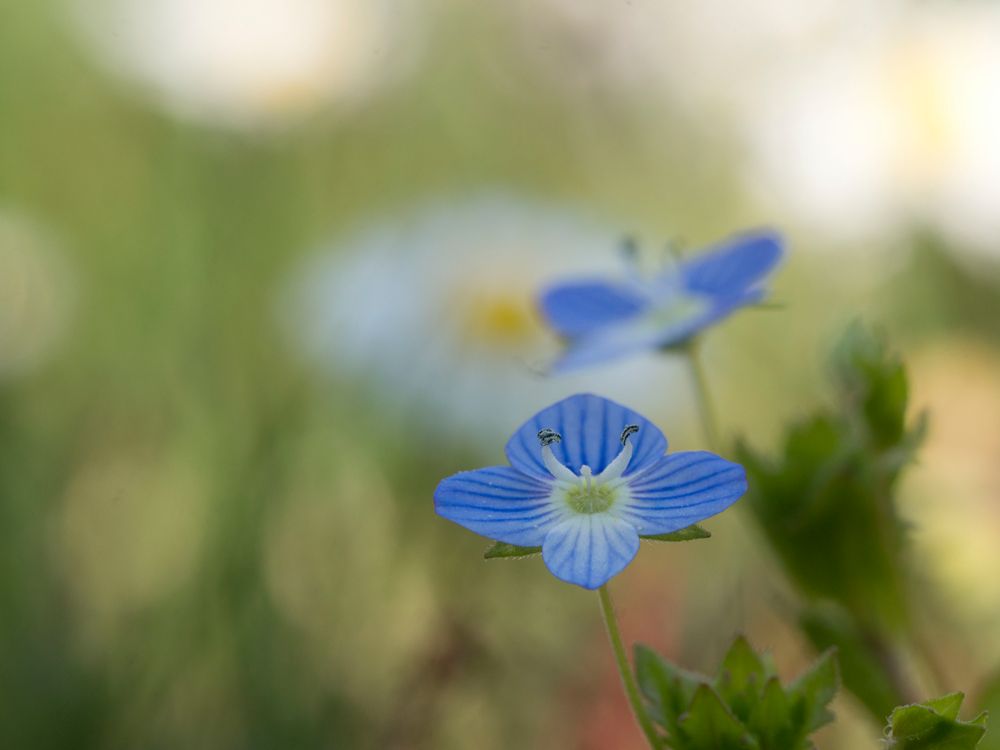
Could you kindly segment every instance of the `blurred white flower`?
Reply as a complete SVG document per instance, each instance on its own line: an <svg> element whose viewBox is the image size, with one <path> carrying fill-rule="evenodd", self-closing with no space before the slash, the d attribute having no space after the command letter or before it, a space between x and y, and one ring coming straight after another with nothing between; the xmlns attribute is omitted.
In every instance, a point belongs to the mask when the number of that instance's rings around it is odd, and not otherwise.
<svg viewBox="0 0 1000 750"><path fill-rule="evenodd" d="M525 50L555 85L592 89L670 105L672 117L682 116L719 137L731 139L746 152L745 182L772 220L816 231L817 243L886 239L920 225L937 229L961 246L1000 253L1000 115L1000 6L994 3L924 3L811 0L711 0L691 4L680 0L624 0L595 4L553 0L523 2L515 6L524 18Z"/></svg>
<svg viewBox="0 0 1000 750"><path fill-rule="evenodd" d="M911 224L932 226L963 245L1000 251L1000 87L1000 6L963 3L920 6L873 30L860 24L853 32L789 66L745 113L751 158L747 176L754 190L774 206L782 205L798 218L835 238L857 239L894 233Z"/></svg>
<svg viewBox="0 0 1000 750"><path fill-rule="evenodd" d="M280 125L331 103L343 104L355 101L408 68L421 36L409 10L410 0L97 0L78 0L77 24L99 59L115 72L142 83L180 116L224 126L250 128Z"/></svg>
<svg viewBox="0 0 1000 750"><path fill-rule="evenodd" d="M750 93L771 71L782 66L790 55L805 52L844 22L845 9L865 7L859 0L706 0L694 3L681 0L613 0L609 2L583 3L572 0L522 0L515 6L521 17L526 51L546 58L544 69L561 85L575 82L589 85L597 81L641 98L664 98L699 115L708 107L729 105Z"/></svg>
<svg viewBox="0 0 1000 750"><path fill-rule="evenodd" d="M0 208L0 379L29 373L49 359L66 331L75 299L75 284L60 246L49 230L24 216Z"/></svg>
<svg viewBox="0 0 1000 750"><path fill-rule="evenodd" d="M662 404L672 388L687 389L687 381L671 382L684 368L651 356L581 374L547 377L538 370L549 364L560 347L535 310L535 298L543 283L575 273L618 271L621 233L565 209L499 196L485 196L430 206L421 211L367 228L308 260L296 274L283 310L293 342L308 358L334 373L362 378L381 388L382 403L426 415L431 426L464 428L489 440L505 436L520 420L554 400L579 391L593 391L640 409Z"/></svg>

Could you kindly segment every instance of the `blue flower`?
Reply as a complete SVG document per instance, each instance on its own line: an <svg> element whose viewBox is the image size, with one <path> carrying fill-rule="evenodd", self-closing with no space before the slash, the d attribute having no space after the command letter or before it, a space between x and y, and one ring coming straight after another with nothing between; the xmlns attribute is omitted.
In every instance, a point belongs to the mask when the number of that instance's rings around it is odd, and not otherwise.
<svg viewBox="0 0 1000 750"><path fill-rule="evenodd" d="M677 531L723 511L743 495L747 488L743 467L702 450L665 455L667 440L661 431L641 415L605 398L588 394L572 396L544 409L522 425L506 444L506 455L511 465L490 467L456 474L441 481L434 494L436 513L487 538L515 545L541 548L545 564L557 578L590 589L598 588L624 569L638 552L640 537Z"/></svg>
<svg viewBox="0 0 1000 750"><path fill-rule="evenodd" d="M650 279L634 277L617 280L585 279L556 284L543 291L540 300L542 314L554 330L569 340L568 351L554 364L553 371L566 371L614 359L644 350L681 345L704 329L742 307L759 302L767 294L762 282L782 258L781 238L772 232L757 232L737 236L712 249L681 261Z"/></svg>

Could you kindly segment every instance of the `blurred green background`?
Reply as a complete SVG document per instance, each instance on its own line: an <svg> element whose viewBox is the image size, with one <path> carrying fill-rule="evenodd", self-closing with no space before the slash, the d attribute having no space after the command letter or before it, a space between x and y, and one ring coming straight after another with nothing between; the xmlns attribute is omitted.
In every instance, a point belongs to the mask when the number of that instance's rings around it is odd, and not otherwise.
<svg viewBox="0 0 1000 750"><path fill-rule="evenodd" d="M704 446L683 366L649 357L557 381L536 374L558 346L536 320L530 296L547 279L617 266L620 240L635 235L654 264L667 240L697 247L749 226L770 225L786 233L790 255L775 284L777 309L745 312L708 337L706 356L726 433L770 449L785 424L824 398L823 353L845 323L860 316L879 322L910 365L915 409L930 409L930 439L905 484L900 512L908 520L927 630L935 636L952 688L976 692L1000 660L1000 303L1000 7L990 3L652 2L366 0L12 0L0 6L0 746L7 748L639 748L592 595L554 580L539 560L482 563L484 541L434 516L431 495L440 477L502 460L503 439L536 409L575 390L597 390L655 418L678 449ZM711 670L737 630L773 653L783 673L793 675L811 655L794 628L794 599L748 515L738 510L709 522L710 541L648 547L614 585L627 639L644 640L690 668ZM845 696L822 748L876 747L880 733Z"/></svg>

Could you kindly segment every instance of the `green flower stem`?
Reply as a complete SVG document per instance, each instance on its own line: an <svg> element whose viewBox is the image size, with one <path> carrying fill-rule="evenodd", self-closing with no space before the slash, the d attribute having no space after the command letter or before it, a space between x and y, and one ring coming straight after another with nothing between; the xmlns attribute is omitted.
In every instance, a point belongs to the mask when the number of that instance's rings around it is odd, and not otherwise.
<svg viewBox="0 0 1000 750"><path fill-rule="evenodd" d="M691 373L703 429L709 449L717 453L720 447L718 425L715 408L708 385L706 373L701 360L700 351L697 342L693 342L685 349Z"/></svg>
<svg viewBox="0 0 1000 750"><path fill-rule="evenodd" d="M609 591L606 584L598 589L602 613L609 637L626 694L637 722L645 735L651 747L655 750L661 749L661 742L654 725L645 708L630 664L628 660Z"/></svg>

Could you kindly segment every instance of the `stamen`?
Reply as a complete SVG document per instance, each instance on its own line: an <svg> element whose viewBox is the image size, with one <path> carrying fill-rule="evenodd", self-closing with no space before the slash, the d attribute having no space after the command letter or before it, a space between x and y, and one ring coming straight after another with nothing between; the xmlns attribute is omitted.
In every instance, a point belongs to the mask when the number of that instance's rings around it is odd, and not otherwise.
<svg viewBox="0 0 1000 750"><path fill-rule="evenodd" d="M620 443L624 446L629 437L639 431L639 426L635 424L628 424L623 430L620 437Z"/></svg>
<svg viewBox="0 0 1000 750"><path fill-rule="evenodd" d="M581 478L583 479L583 485L586 489L590 490L593 480L593 476L591 468L587 465L582 465L580 471Z"/></svg>
<svg viewBox="0 0 1000 750"><path fill-rule="evenodd" d="M681 250L683 243L681 239L676 237L667 241L664 247L664 256L665 265L672 267L678 266L683 260L682 250Z"/></svg>
<svg viewBox="0 0 1000 750"><path fill-rule="evenodd" d="M639 252L638 244L634 236L630 235L625 235L621 240L620 251L624 257L628 262L635 262Z"/></svg>
<svg viewBox="0 0 1000 750"><path fill-rule="evenodd" d="M562 436L551 428L544 428L537 433L538 439L543 447L550 445L552 443L560 443L562 440Z"/></svg>
<svg viewBox="0 0 1000 750"><path fill-rule="evenodd" d="M545 466L555 479L567 482L576 483L578 478L573 472L559 461L554 454L551 447L552 443L561 443L562 439L560 434L550 428L543 428L536 434L542 446L542 459Z"/></svg>
<svg viewBox="0 0 1000 750"><path fill-rule="evenodd" d="M639 431L639 425L631 424L625 427L621 434L621 443L623 447L622 451L616 456L596 478L598 482L608 482L614 480L619 479L628 467L630 461L633 454L633 444L629 437Z"/></svg>

